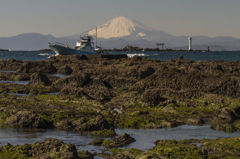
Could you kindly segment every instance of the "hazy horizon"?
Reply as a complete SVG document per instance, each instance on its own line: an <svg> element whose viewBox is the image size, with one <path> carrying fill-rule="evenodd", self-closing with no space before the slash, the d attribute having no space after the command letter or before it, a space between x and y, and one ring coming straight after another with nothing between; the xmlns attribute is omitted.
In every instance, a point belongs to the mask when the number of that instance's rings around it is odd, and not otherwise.
<svg viewBox="0 0 240 159"><path fill-rule="evenodd" d="M240 12L239 8L240 4L240 0L232 0L228 1L222 0L213 0L209 1L205 0L200 1L194 0L185 0L181 1L174 0L170 1L164 0L151 0L147 1L139 0L133 0L129 1L125 0L120 1L100 0L83 1L71 0L67 1L61 0L53 0L49 1L45 0L40 1L16 0L0 0L1 4L0 9L0 18L1 22L0 29L0 37L9 37L25 33L39 33L45 35L51 34L56 37L70 36L81 33L85 31L90 30L109 21L117 16L126 16L135 20L153 29L164 31L175 36L207 36L211 37L224 36L230 36L236 38L240 38L240 33L238 30L240 26L240 22L238 16Z"/></svg>

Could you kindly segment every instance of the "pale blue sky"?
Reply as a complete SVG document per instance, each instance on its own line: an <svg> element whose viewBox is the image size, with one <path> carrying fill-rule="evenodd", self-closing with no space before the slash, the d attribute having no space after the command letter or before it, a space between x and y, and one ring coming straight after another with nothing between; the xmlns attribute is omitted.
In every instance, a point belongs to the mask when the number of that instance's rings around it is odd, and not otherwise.
<svg viewBox="0 0 240 159"><path fill-rule="evenodd" d="M204 35L212 37L221 36L230 36L240 38L240 0L0 0L0 37L7 37L25 33L33 32L40 33L45 35L50 34L57 37L79 34L85 31L92 29L96 26L103 24L117 16L127 16L140 22L151 28L164 31L175 36L187 35L186 36Z"/></svg>

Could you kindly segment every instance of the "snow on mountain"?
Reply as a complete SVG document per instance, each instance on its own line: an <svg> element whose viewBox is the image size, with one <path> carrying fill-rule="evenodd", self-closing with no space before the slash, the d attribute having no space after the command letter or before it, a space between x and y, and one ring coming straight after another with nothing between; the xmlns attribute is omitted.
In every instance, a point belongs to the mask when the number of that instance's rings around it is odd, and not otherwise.
<svg viewBox="0 0 240 159"><path fill-rule="evenodd" d="M118 16L113 19L102 25L97 27L97 34L98 38L108 39L113 38L123 38L126 40L136 40L140 38L143 39L153 40L154 38L167 37L171 36L171 35L162 31L158 31L146 26L147 25L142 24L139 22L128 17L122 16ZM96 29L94 29L86 33L94 36L96 33Z"/></svg>

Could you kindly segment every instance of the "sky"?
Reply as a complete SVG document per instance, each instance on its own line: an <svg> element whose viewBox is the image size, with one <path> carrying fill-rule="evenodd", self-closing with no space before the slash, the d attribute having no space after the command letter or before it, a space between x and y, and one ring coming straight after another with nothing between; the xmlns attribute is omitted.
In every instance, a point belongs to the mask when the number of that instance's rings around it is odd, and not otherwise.
<svg viewBox="0 0 240 159"><path fill-rule="evenodd" d="M46 35L50 34L56 37L59 37L75 35L92 29L105 23L118 16L126 16L135 20L153 29L164 31L175 36L207 36L211 37L224 36L229 36L237 38L240 38L240 0L0 0L0 37L9 37L25 33L38 33Z"/></svg>

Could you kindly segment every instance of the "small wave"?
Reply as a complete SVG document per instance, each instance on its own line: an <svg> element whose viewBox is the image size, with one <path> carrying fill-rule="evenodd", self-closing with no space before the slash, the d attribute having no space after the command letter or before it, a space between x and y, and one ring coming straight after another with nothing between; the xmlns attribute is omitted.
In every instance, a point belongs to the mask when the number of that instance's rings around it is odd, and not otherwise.
<svg viewBox="0 0 240 159"><path fill-rule="evenodd" d="M150 56L143 53L139 53L141 54L127 54L128 57L131 58L136 55L139 56Z"/></svg>
<svg viewBox="0 0 240 159"><path fill-rule="evenodd" d="M51 54L45 53L41 53L37 55L46 56Z"/></svg>

